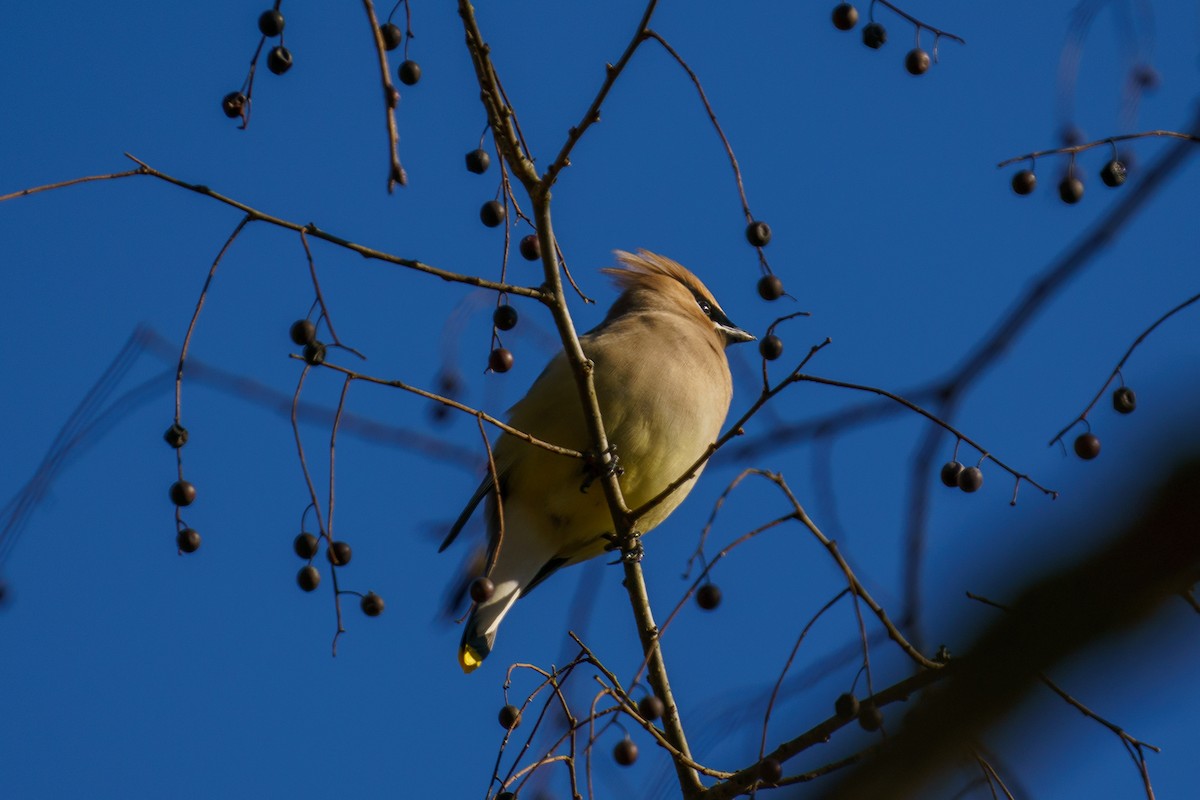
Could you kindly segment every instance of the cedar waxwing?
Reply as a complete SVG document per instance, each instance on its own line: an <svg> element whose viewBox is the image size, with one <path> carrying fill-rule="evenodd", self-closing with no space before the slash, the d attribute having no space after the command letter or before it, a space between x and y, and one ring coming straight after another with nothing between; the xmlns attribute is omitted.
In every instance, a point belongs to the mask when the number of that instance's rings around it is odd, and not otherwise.
<svg viewBox="0 0 1200 800"><path fill-rule="evenodd" d="M584 353L594 364L594 382L607 437L617 449L621 469L619 481L628 508L635 508L653 498L684 473L719 435L731 401L732 381L724 350L727 345L756 338L732 324L710 292L692 273L673 260L642 250L637 255L616 251L622 268L604 269L623 291L599 326L579 338ZM498 626L513 604L556 570L603 554L614 526L601 487L582 492L587 476L580 462L540 448L505 433L492 449L502 503L504 534L489 577L495 586L492 596L472 609L462 636L458 660L465 673L475 670L491 651ZM576 382L564 353L559 352L509 414L509 424L544 441L584 452L591 448ZM485 495L490 544L489 560L497 544L499 525L493 480L489 472L441 545L443 551L455 538ZM685 499L700 471L636 523L642 534L657 526Z"/></svg>

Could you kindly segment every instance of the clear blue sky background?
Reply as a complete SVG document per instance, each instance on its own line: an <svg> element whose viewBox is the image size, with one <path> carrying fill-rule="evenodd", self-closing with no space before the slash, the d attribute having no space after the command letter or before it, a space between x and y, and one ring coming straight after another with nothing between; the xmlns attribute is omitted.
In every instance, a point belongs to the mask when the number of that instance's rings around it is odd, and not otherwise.
<svg viewBox="0 0 1200 800"><path fill-rule="evenodd" d="M176 462L159 437L173 415L168 364L146 353L122 377L113 397L159 375L156 389L83 438L2 565L9 598L0 611L0 792L6 797L484 796L498 747L505 664L565 662L568 627L578 630L616 673L629 677L639 655L617 569L594 564L562 573L514 610L485 669L464 678L453 660L460 630L438 616L464 546L439 557L435 546L479 479L474 469L347 434L338 443L336 529L355 549L342 586L383 595L387 612L369 620L350 601L336 659L331 581L309 596L296 589L291 543L307 500L288 421L272 407L198 381L185 385L186 472L201 494L185 517L205 538L197 554L177 558L168 488ZM913 3L906 10L968 40L941 43L941 62L918 80L901 67L913 29L881 8L892 39L877 53L829 24L830 3L664 3L653 23L699 73L743 167L752 210L776 232L767 254L798 303L763 304L728 163L686 76L653 45L637 55L555 189L556 231L576 275L598 305L574 307L581 330L597 323L614 294L596 272L618 247L655 249L693 267L740 325L758 333L785 310L814 312L781 328L788 349L775 374L827 335L835 342L811 366L813 373L902 391L953 366L1047 264L1120 197L1095 178L1106 154L1086 153L1087 196L1066 208L1052 190L1063 161L1044 161L1038 193L1017 199L996 161L1058 144L1055 80L1071 4L1007 4ZM485 123L454 4L415 3L411 52L425 74L400 102L401 151L412 185L388 197L379 79L361 8L285 2L292 72L257 77L252 125L244 132L219 112L220 97L238 87L257 41L255 3L14 4L0 25L1 192L128 167L122 151L268 212L454 271L499 276L502 234L479 225L476 209L496 192L499 175L462 169ZM1196 292L1198 158L1193 158L1090 268L1050 303L967 398L957 423L1000 457L1064 493L1054 504L1026 487L1010 509L1011 481L992 466L981 493L935 492L923 611L927 641L961 649L992 614L962 598L966 588L1006 600L1024 580L1090 544L1165 459L1164 438L1194 443L1200 349L1195 309L1171 320L1137 352L1124 373L1142 401L1138 414L1120 419L1104 402L1092 417L1105 451L1086 464L1045 443L1083 408L1130 342L1165 310ZM179 343L210 262L240 217L232 209L144 177L53 192L0 205L3 487L12 494L31 476L63 423L140 323ZM756 751L764 699L801 627L840 587L837 571L809 535L795 528L774 532L737 551L714 571L726 602L712 615L688 605L666 635L668 663L698 757L721 769L745 766ZM507 342L517 357L510 374L486 375L491 297L317 244L312 248L336 325L372 374L429 386L446 358L465 376L464 400L499 414L519 396L551 353L549 317L527 302ZM927 422L909 414L841 436L829 451L804 446L715 462L687 503L647 541L651 595L661 619L689 585L679 577L715 498L742 465L780 470L889 609L901 606L901 533L912 448ZM480 22L533 150L545 166L623 48L642 10L638 3L524 3L480 4ZM1199 643L1183 603L1169 606L1158 629L1091 650L1054 674L1069 691L1164 752L1150 761L1161 798L1193 791ZM286 331L312 300L298 237L254 224L223 260L193 343L193 358L291 394L299 374ZM1152 61L1163 81L1130 123L1119 112L1129 49L1121 13L1100 12L1083 53L1074 119L1090 138L1186 124L1194 109L1198 45L1195 3L1156 1ZM1036 797L1137 797L1141 782L1112 735L1052 698L1035 693L1027 710L988 740L1005 775ZM426 404L395 391L355 385L349 411L481 452L478 430L468 417L435 426ZM628 771L610 765L615 729L597 744L597 797L670 796L670 763L635 731L644 757ZM776 742L824 718L857 669L845 662L775 711L769 739ZM726 505L708 553L786 509L774 493L750 484ZM747 432L862 402L850 392L798 385ZM838 606L799 651L797 673L856 637L849 606ZM734 355L738 411L755 397L756 352L745 346ZM806 769L871 739L855 728L787 767ZM302 426L310 461L323 477L329 425L318 419ZM874 656L877 685L902 677L908 666L883 644ZM335 403L340 381L314 374L305 398ZM581 582L593 600L585 618L567 611ZM509 279L535 285L540 275L516 258ZM585 710L595 688L582 679L571 698ZM1143 140L1134 150L1144 164L1166 145ZM533 679L518 671L511 691L522 697ZM561 768L549 786L566 796Z"/></svg>

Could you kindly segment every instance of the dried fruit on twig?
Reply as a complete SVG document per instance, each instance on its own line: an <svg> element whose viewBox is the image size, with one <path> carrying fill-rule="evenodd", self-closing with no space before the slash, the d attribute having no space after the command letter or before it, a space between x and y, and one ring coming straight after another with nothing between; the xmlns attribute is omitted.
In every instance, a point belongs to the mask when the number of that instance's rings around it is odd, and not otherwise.
<svg viewBox="0 0 1200 800"><path fill-rule="evenodd" d="M285 25L283 14L276 9L268 9L261 14L258 19L258 28L263 35L269 37L274 37L281 34Z"/></svg>
<svg viewBox="0 0 1200 800"><path fill-rule="evenodd" d="M613 754L615 761L620 765L625 766L629 766L636 762L638 755L638 749L635 743L629 738L624 738L614 747Z"/></svg>
<svg viewBox="0 0 1200 800"><path fill-rule="evenodd" d="M469 587L469 592L471 599L477 603L482 603L487 601L493 596L495 589L493 582L489 578L481 576L473 580Z"/></svg>
<svg viewBox="0 0 1200 800"><path fill-rule="evenodd" d="M757 282L757 290L759 294L764 300L773 301L784 295L784 287L780 278L775 275L765 275Z"/></svg>
<svg viewBox="0 0 1200 800"><path fill-rule="evenodd" d="M881 24L877 22L871 22L864 27L862 31L862 37L864 45L872 49L879 49L887 40L887 35L885 27Z"/></svg>
<svg viewBox="0 0 1200 800"><path fill-rule="evenodd" d="M418 63L411 60L405 60L400 65L398 69L398 77L403 84L410 86L417 84L421 77L422 72Z"/></svg>
<svg viewBox="0 0 1200 800"><path fill-rule="evenodd" d="M1133 390L1126 386L1122 386L1114 390L1112 397L1113 408L1120 413L1125 414L1132 413L1136 407L1136 396Z"/></svg>
<svg viewBox="0 0 1200 800"><path fill-rule="evenodd" d="M392 23L388 22L380 26L380 31L385 49L389 51L395 50L402 43L403 35L399 27Z"/></svg>
<svg viewBox="0 0 1200 800"><path fill-rule="evenodd" d="M747 227L745 233L747 241L754 247L762 247L767 245L771 239L771 228L767 223L760 221L752 221Z"/></svg>
<svg viewBox="0 0 1200 800"><path fill-rule="evenodd" d="M191 482L184 480L180 480L173 483L170 487L169 492L169 496L173 504L177 506L184 507L191 505L196 499L197 492L195 487Z"/></svg>
<svg viewBox="0 0 1200 800"><path fill-rule="evenodd" d="M698 606L704 610L714 610L719 606L722 598L722 594L720 589L715 584L707 583L699 588L696 593L696 601Z"/></svg>
<svg viewBox="0 0 1200 800"><path fill-rule="evenodd" d="M501 347L493 350L489 357L489 369L497 373L504 373L508 371L512 368L514 361L513 354L506 348Z"/></svg>
<svg viewBox="0 0 1200 800"><path fill-rule="evenodd" d="M940 478L943 484L948 487L958 487L959 474L963 471L964 467L960 462L953 460L943 465L940 474Z"/></svg>
<svg viewBox="0 0 1200 800"><path fill-rule="evenodd" d="M360 606L364 614L371 617L379 616L383 612L385 605L383 599L377 594L370 590L360 601Z"/></svg>
<svg viewBox="0 0 1200 800"><path fill-rule="evenodd" d="M905 60L905 68L910 74L918 76L924 74L929 68L931 63L929 54L921 48L917 47L907 53Z"/></svg>
<svg viewBox="0 0 1200 800"><path fill-rule="evenodd" d="M308 592L315 590L320 582L320 574L316 567L311 565L306 565L298 572L297 579L297 583L303 591Z"/></svg>
<svg viewBox="0 0 1200 800"><path fill-rule="evenodd" d="M191 528L183 528L177 534L176 542L178 550L184 553L192 553L199 549L201 542L200 534L195 530Z"/></svg>
<svg viewBox="0 0 1200 800"><path fill-rule="evenodd" d="M958 485L961 490L967 493L972 493L978 491L983 484L983 475L982 471L978 466L964 468L958 475Z"/></svg>
<svg viewBox="0 0 1200 800"><path fill-rule="evenodd" d="M267 62L268 69L274 74L281 75L287 72L293 65L293 57L289 50L285 47L281 45L275 47L268 53Z"/></svg>
<svg viewBox="0 0 1200 800"><path fill-rule="evenodd" d="M503 331L511 330L517 324L518 318L518 314L515 308L507 304L504 304L497 307L493 314L493 322L496 328Z"/></svg>
<svg viewBox="0 0 1200 800"><path fill-rule="evenodd" d="M294 551L300 558L307 559L313 558L318 553L318 539L314 534L307 532L302 532L295 537L293 544Z"/></svg>
<svg viewBox="0 0 1200 800"><path fill-rule="evenodd" d="M843 720L849 720L858 716L860 709L860 705L858 700L853 693L848 692L839 695L835 702L835 713L837 717Z"/></svg>
<svg viewBox="0 0 1200 800"><path fill-rule="evenodd" d="M665 708L663 702L657 697L653 695L647 695L640 700L638 704L638 710L640 715L647 721L653 721L659 719L665 712Z"/></svg>
<svg viewBox="0 0 1200 800"><path fill-rule="evenodd" d="M1033 192L1036 187L1037 182L1035 173L1029 169L1023 169L1014 174L1011 183L1013 189L1016 194L1024 196Z"/></svg>
<svg viewBox="0 0 1200 800"><path fill-rule="evenodd" d="M777 360L782 354L784 346L782 340L777 335L771 334L762 339L759 346L760 355L767 360Z"/></svg>
<svg viewBox="0 0 1200 800"><path fill-rule="evenodd" d="M1077 437L1074 442L1074 451L1081 459L1088 460L1094 459L1099 455L1101 448L1101 444L1099 438L1091 432L1087 432Z"/></svg>
<svg viewBox="0 0 1200 800"><path fill-rule="evenodd" d="M837 29L844 31L852 29L857 24L858 18L858 13L856 8L852 4L846 3L841 3L834 8L832 14L832 22Z"/></svg>
<svg viewBox="0 0 1200 800"><path fill-rule="evenodd" d="M329 546L326 551L328 561L335 566L345 566L350 562L352 555L352 550L349 544L343 541L334 541Z"/></svg>
<svg viewBox="0 0 1200 800"><path fill-rule="evenodd" d="M537 261L541 258L540 241L536 234L529 234L520 239L519 249L522 257L529 261Z"/></svg>
<svg viewBox="0 0 1200 800"><path fill-rule="evenodd" d="M521 722L521 713L520 709L513 705L509 704L502 707L498 715L498 719L501 726L508 730L512 730L519 726Z"/></svg>

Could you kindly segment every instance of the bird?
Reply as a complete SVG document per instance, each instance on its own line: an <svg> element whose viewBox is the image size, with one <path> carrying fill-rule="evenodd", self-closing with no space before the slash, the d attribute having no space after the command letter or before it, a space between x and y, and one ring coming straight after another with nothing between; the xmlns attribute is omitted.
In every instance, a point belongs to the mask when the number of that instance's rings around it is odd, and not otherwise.
<svg viewBox="0 0 1200 800"><path fill-rule="evenodd" d="M657 496L685 473L718 437L732 399L732 383L725 347L757 338L732 323L710 291L690 271L672 259L644 250L633 253L617 250L618 267L603 269L621 291L600 325L578 338L584 355L593 363L594 385L606 434L619 456L618 479L627 507L636 508ZM580 467L580 460L553 453L505 432L497 438L492 456L498 488L490 468L438 550L443 552L456 538L483 499L488 530L491 596L473 605L464 627L457 660L464 673L475 671L492 651L498 627L515 603L558 569L593 558L610 549L614 525L602 490L586 491L596 473ZM572 367L561 350L508 413L508 424L543 441L584 453L591 443ZM687 497L703 467L637 521L638 533L646 533L662 522Z"/></svg>

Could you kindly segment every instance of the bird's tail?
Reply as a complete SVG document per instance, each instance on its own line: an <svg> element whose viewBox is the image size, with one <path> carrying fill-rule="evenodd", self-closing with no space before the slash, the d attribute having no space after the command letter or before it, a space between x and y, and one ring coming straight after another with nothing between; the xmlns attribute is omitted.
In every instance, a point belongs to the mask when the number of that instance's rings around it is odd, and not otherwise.
<svg viewBox="0 0 1200 800"><path fill-rule="evenodd" d="M481 665L492 649L499 624L521 594L518 582L510 580L503 582L496 586L493 596L473 609L465 624L458 656L459 664L465 673L470 673Z"/></svg>

